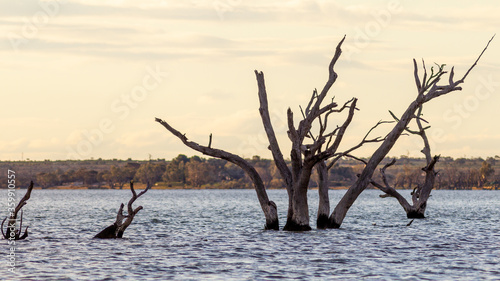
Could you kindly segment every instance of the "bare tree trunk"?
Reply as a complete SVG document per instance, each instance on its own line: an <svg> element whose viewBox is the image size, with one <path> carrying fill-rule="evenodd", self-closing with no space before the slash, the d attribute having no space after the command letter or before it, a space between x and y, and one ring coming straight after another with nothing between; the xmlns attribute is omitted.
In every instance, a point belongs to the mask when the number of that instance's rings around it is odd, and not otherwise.
<svg viewBox="0 0 500 281"><path fill-rule="evenodd" d="M431 150L429 142L424 128L422 124L422 119L421 119L423 107L421 106L418 111L416 121L419 131L414 133L418 134L423 139L424 147L421 152L425 155L427 166L421 169L426 173L426 177L423 186L418 186L414 189L412 193L413 209L407 213L407 218L424 218L427 204L427 201L434 186L437 173L434 169L435 165L439 159L439 156L431 157Z"/></svg>
<svg viewBox="0 0 500 281"><path fill-rule="evenodd" d="M343 221L349 209L361 193L370 183L374 172L378 165L392 148L413 117L414 113L419 105L419 101L413 101L410 105L400 120L372 156L354 185L349 188L335 208L329 219L328 228L339 228Z"/></svg>
<svg viewBox="0 0 500 281"><path fill-rule="evenodd" d="M317 163L316 168L319 179L318 184L319 202L318 206L317 221L317 229L325 229L328 224L328 218L330 213L329 190L328 181L329 183L328 170L326 163L324 161Z"/></svg>
<svg viewBox="0 0 500 281"><path fill-rule="evenodd" d="M94 238L109 239L118 238L122 238L123 234L126 229L132 222L135 216L143 207L141 206L133 209L132 205L135 201L137 199L144 194L150 189L150 185L151 184L147 183L147 187L137 195L135 191L133 185L133 181L130 181L130 188L132 193L132 197L129 201L127 205L127 215L123 215L124 204L122 203L119 208L115 222L94 236Z"/></svg>
<svg viewBox="0 0 500 281"><path fill-rule="evenodd" d="M0 227L2 234L5 239L16 240L22 240L28 237L28 227L26 227L23 235L21 235L22 229L22 218L23 214L22 207L27 204L27 202L30 198L31 193L33 189L34 185L33 181L31 181L26 193L20 201L14 210L14 212L10 212L10 215L3 220ZM20 217L20 221L19 230L17 230L17 217L20 210L21 212ZM4 222L8 219L8 223L7 228L5 234L3 228Z"/></svg>
<svg viewBox="0 0 500 281"><path fill-rule="evenodd" d="M427 206L427 202L430 196L431 191L434 187L435 179L437 174L434 169L434 165L438 160L440 156L435 156L427 166L422 169L426 174L426 178L424 184L415 188L412 193L412 198L413 204L407 212L407 218L425 218L425 211Z"/></svg>
<svg viewBox="0 0 500 281"><path fill-rule="evenodd" d="M264 73L256 71L255 72L258 85L258 91L259 101L260 105L259 110L265 131L268 138L269 144L269 148L272 153L274 162L279 172L285 183L288 196L289 200L288 204L287 221L291 219L293 215L293 179L292 174L285 161L279 145L271 122L270 117L268 106L267 91L265 85Z"/></svg>
<svg viewBox="0 0 500 281"><path fill-rule="evenodd" d="M293 215L291 219L287 221L285 226L283 230L292 231L306 231L311 230L309 223L309 214L307 198L307 189L300 188L294 191L293 202Z"/></svg>
<svg viewBox="0 0 500 281"><path fill-rule="evenodd" d="M306 231L311 230L309 223L309 211L308 206L307 195L312 168L309 164L301 169L298 180L294 182L293 191L293 198L292 202L293 206L293 215L291 220L287 220L284 230L293 231Z"/></svg>
<svg viewBox="0 0 500 281"><path fill-rule="evenodd" d="M169 131L176 136L187 146L195 150L207 155L226 160L242 168L251 179L254 185L258 199L266 219L265 229L279 230L279 222L277 212L277 207L274 202L269 200L264 184L260 176L253 166L252 166L242 158L234 154L218 149L214 149L209 146L202 146L195 142L189 141L186 136L169 125L166 121L156 118L155 121L161 124Z"/></svg>

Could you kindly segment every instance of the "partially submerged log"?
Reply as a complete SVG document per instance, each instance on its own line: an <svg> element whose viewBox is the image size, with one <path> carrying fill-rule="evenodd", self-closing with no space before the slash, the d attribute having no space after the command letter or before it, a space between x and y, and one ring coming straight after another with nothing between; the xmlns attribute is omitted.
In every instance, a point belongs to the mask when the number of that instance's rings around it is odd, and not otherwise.
<svg viewBox="0 0 500 281"><path fill-rule="evenodd" d="M150 188L150 184L148 183L146 188L138 194L135 191L133 185L133 181L130 181L130 188L132 193L132 197L129 201L127 205L127 215L123 215L124 203L121 204L117 214L117 218L113 224L107 227L96 235L95 234L94 238L108 239L117 238L122 238L123 234L126 229L132 222L135 216L143 207L141 206L133 209L132 205L134 201L147 192Z"/></svg>
<svg viewBox="0 0 500 281"><path fill-rule="evenodd" d="M10 212L10 216L6 217L1 224L1 230L2 234L5 239L16 240L20 240L24 239L28 237L28 227L26 227L23 235L21 235L22 231L22 220L23 214L22 207L27 204L27 202L29 199L34 185L33 181L31 181L26 193L20 201L16 207L13 212ZM17 229L17 217L20 210L21 212L19 225L19 229ZM3 231L4 223L8 218L8 222L6 232Z"/></svg>

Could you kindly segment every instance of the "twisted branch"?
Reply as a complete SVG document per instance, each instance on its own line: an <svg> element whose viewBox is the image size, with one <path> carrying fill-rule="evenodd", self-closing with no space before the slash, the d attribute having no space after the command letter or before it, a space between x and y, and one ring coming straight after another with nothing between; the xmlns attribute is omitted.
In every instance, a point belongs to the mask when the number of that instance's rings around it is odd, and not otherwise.
<svg viewBox="0 0 500 281"><path fill-rule="evenodd" d="M27 238L28 234L28 226L21 237L22 227L22 221L23 211L21 210L27 203L30 198L34 185L33 181L31 181L26 193L22 198L16 207L13 213L12 213L7 217L3 220L0 226L2 234L5 239L9 239L20 240ZM21 211L20 220L20 225L19 229L16 229L17 217L19 211ZM4 223L8 218L8 224L7 229L5 234L3 228Z"/></svg>

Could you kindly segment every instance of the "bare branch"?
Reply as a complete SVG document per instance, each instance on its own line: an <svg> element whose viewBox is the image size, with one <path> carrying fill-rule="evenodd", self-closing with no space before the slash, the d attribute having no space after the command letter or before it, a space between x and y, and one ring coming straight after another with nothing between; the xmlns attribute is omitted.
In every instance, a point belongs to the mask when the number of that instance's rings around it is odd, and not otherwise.
<svg viewBox="0 0 500 281"><path fill-rule="evenodd" d="M305 114L303 114L304 118L305 119L308 114L309 116L311 106L314 100L318 98L318 96L317 89L314 89L313 93L306 108Z"/></svg>
<svg viewBox="0 0 500 281"><path fill-rule="evenodd" d="M141 206L134 210L132 207L132 205L137 199L148 191L151 187L150 183L148 181L147 185L146 189L145 189L137 195L134 189L133 185L134 181L130 181L130 188L132 192L133 196L132 197L129 201L127 205L127 210L129 218L130 217L132 213L132 217L135 216L140 209L142 209L142 206Z"/></svg>
<svg viewBox="0 0 500 281"><path fill-rule="evenodd" d="M351 158L364 164L368 163L366 161L362 159L357 157L350 154L341 153L337 153L328 164L327 167L328 170L330 170L333 166L340 158L345 157Z"/></svg>
<svg viewBox="0 0 500 281"><path fill-rule="evenodd" d="M379 121L368 131L360 142L356 145L348 149L341 153L337 153L341 156L339 157L345 156L358 160L358 159L353 156L350 155L351 152L363 146L364 144L369 143L381 142L385 140L385 138L377 137L376 137L372 139L368 139L369 134L380 125L389 123L393 123L393 121ZM363 160L362 162L367 165L367 162Z"/></svg>
<svg viewBox="0 0 500 281"><path fill-rule="evenodd" d="M345 39L345 35L342 40L338 44L334 56L331 61L328 68L329 70L329 76L328 80L325 85L320 94L315 97L315 101L311 109L309 114L306 109L306 119L302 120L299 124L299 128L298 129L301 142L309 131L315 118L319 117L318 113L320 109L320 106L327 94L331 87L335 82L338 76L336 72L334 71L334 67L342 52L341 47Z"/></svg>
<svg viewBox="0 0 500 281"><path fill-rule="evenodd" d="M385 174L385 170L389 167L395 164L396 163L396 159L394 158L393 160L385 165L384 166L381 170L382 177L383 181L386 186L386 187L390 187L389 182L388 184L387 178Z"/></svg>
<svg viewBox="0 0 500 281"><path fill-rule="evenodd" d="M314 158L313 162L318 163L316 162L322 161L332 156L337 150L343 138L344 134L351 122L353 118L356 107L357 99L353 98L351 103L349 107L349 112L347 117L342 126L339 127L337 132L336 137L332 145L326 148L325 151L320 153L313 157Z"/></svg>
<svg viewBox="0 0 500 281"><path fill-rule="evenodd" d="M16 207L14 214L14 217L17 217L17 214L22 207L27 204L27 202L30 198L31 193L33 189L34 184L33 181L31 181L26 193L20 201Z"/></svg>
<svg viewBox="0 0 500 281"><path fill-rule="evenodd" d="M453 84L454 72L454 65L451 69L451 71L449 77L449 84Z"/></svg>
<svg viewBox="0 0 500 281"><path fill-rule="evenodd" d="M265 131L270 145L269 146L273 156L273 158L278 169L287 186L291 186L292 177L291 172L287 166L280 148L271 122L270 117L268 106L267 92L265 85L264 74L261 72L255 71L256 77L258 84L259 92L258 90L259 101L260 105L259 110Z"/></svg>
<svg viewBox="0 0 500 281"><path fill-rule="evenodd" d="M387 194L391 197L395 197L407 213L411 208L411 206L408 202L395 188L391 187L389 183L388 182L385 172L386 169L391 166L395 164L396 160L397 159L394 159L388 163L384 165L384 167L380 169L380 171L384 185L382 185L371 179L370 183L377 188Z"/></svg>
<svg viewBox="0 0 500 281"><path fill-rule="evenodd" d="M3 226L5 222L8 217L5 217L2 222L0 226L1 231L2 235L4 238L4 239L8 239L8 236L4 233L3 228Z"/></svg>
<svg viewBox="0 0 500 281"><path fill-rule="evenodd" d="M299 136L296 129L295 129L293 117L293 113L291 109L289 108L288 107L287 114L288 133L288 134L291 141L294 142L298 142L299 140Z"/></svg>
<svg viewBox="0 0 500 281"><path fill-rule="evenodd" d="M278 218L276 209L272 206L276 206L273 202L269 200L264 184L260 176L253 166L239 156L225 151L223 150L206 147L194 142L188 140L186 136L175 129L166 122L158 118L154 120L162 125L171 133L178 138L187 146L195 150L207 155L226 160L238 166L244 170L251 179L254 185L261 207L266 217L266 229L279 229Z"/></svg>
<svg viewBox="0 0 500 281"><path fill-rule="evenodd" d="M332 109L338 105L332 101L333 102L329 105L335 105L333 107L328 110L320 110L321 114L326 113L324 117L324 124L322 127L319 135L322 136L324 132L327 128L328 119L331 113L339 113L346 109L346 108L350 108L350 106L355 99L356 98L353 98L344 103L344 105L339 109ZM332 135L334 135L339 127L337 127L334 131L329 134L325 136L325 138L329 137ZM321 124L321 117L319 117L320 122ZM328 107L323 108L324 109ZM328 144L327 147L329 146Z"/></svg>
<svg viewBox="0 0 500 281"><path fill-rule="evenodd" d="M431 88L430 89L423 99L423 103L440 96L449 93L453 91L462 90L462 88L458 86L463 83L465 79L472 70L477 64L479 60L487 49L493 39L494 35L488 42L476 60L473 64L467 71L461 79L453 82L454 72L454 67L449 76L448 82L449 84L445 86L439 86L437 85L442 75L446 73L443 69L444 65L442 65L439 71L435 76L437 76L433 80L429 79L430 80L427 84L427 89Z"/></svg>
<svg viewBox="0 0 500 281"><path fill-rule="evenodd" d="M422 59L422 64L424 71L424 75L422 81L422 94L426 91L426 87L425 83L427 80L427 72L424 59Z"/></svg>
<svg viewBox="0 0 500 281"><path fill-rule="evenodd" d="M465 80L465 79L474 67L475 67L482 56L487 49L489 45L494 38L496 34L491 37L491 38L474 63L467 71L464 75L460 80L462 81Z"/></svg>
<svg viewBox="0 0 500 281"><path fill-rule="evenodd" d="M10 216L7 216L3 221L1 226L2 230L1 229L2 234L5 239L11 239L20 240L25 239L28 235L28 226L25 230L24 235L20 236L22 231L22 221L23 213L22 209L27 203L30 198L31 193L33 189L34 185L33 181L31 181L26 193L21 199L13 212L10 213ZM20 220L20 225L18 230L17 228L17 218L19 211L21 211ZM4 222L8 219L8 224L6 232L4 234L3 227ZM11 234L13 231L14 235Z"/></svg>
<svg viewBox="0 0 500 281"><path fill-rule="evenodd" d="M417 63L415 59L413 59L414 67L414 78L416 83L417 89L419 93L420 94L422 86L421 87L420 79L418 75L418 67Z"/></svg>

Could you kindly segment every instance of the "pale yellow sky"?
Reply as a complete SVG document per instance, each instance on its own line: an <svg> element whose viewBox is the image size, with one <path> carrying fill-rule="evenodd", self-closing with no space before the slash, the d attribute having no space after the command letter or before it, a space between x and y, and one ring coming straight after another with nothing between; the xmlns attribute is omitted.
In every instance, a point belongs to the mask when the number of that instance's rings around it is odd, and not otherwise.
<svg viewBox="0 0 500 281"><path fill-rule="evenodd" d="M288 106L299 116L298 106L307 104L313 88L321 89L326 81L328 65L338 41L345 35L344 51L336 68L339 77L330 94L340 103L357 96L359 110L346 134L345 147L358 142L370 127L380 120L390 120L389 110L400 115L416 94L411 59L425 59L429 68L434 62L455 67L456 75L461 77L500 26L500 7L496 1L417 1L400 0L380 1L258 1L232 0L151 1L85 1L81 0L11 1L1 0L0 5L0 74L2 109L0 113L0 160L20 160L114 158L125 159L172 158L179 154L196 155L154 120L155 116L164 119L192 140L206 145L209 133L213 134L212 146L247 157L255 155L271 158L259 115L255 69L265 72L271 114L284 154L288 149L285 119ZM455 157L483 157L499 155L500 131L500 44L497 37L464 84L463 90L431 102L425 109L425 117L431 124L430 132L433 153ZM390 154L420 157L421 143L417 137L403 137ZM358 156L369 157L376 146L368 146L356 152ZM385 125L373 135L385 135L391 128Z"/></svg>

